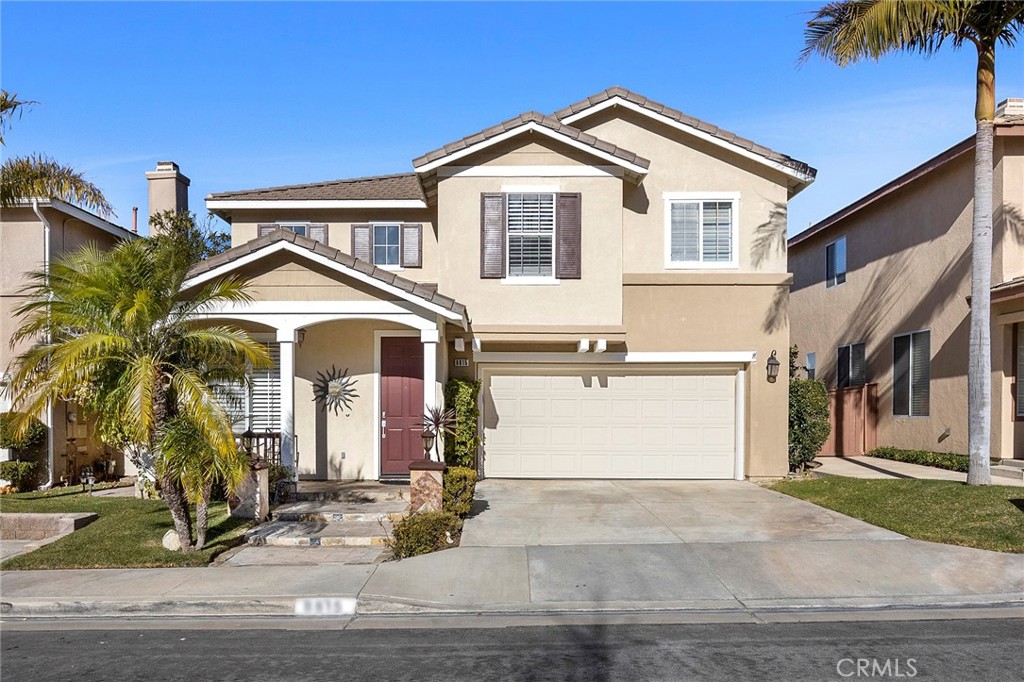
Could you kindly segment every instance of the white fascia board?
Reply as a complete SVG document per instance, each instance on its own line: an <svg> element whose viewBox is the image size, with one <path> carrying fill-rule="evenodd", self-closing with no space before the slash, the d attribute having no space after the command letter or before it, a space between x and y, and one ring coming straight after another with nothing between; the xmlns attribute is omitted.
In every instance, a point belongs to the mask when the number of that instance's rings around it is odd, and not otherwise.
<svg viewBox="0 0 1024 682"><path fill-rule="evenodd" d="M388 284L369 275L287 241L280 241L271 245L224 264L204 273L188 279L183 284L183 288L187 289L221 277L234 270L259 260L266 256L283 251L287 251L312 261L404 300L416 306L430 311L466 326L463 316L453 311L433 303L393 285Z"/></svg>
<svg viewBox="0 0 1024 682"><path fill-rule="evenodd" d="M487 352L474 352L474 361L480 363L524 363L565 364L593 363L600 364L674 364L697 365L719 365L724 364L739 365L756 362L756 351L731 351L685 352L654 352L604 353L599 354L524 352L515 353Z"/></svg>
<svg viewBox="0 0 1024 682"><path fill-rule="evenodd" d="M108 233L123 239L133 239L139 236L127 229L107 221L85 210L57 199L52 199L38 202L40 206L48 206Z"/></svg>
<svg viewBox="0 0 1024 682"><path fill-rule="evenodd" d="M794 169L755 153L749 150L666 116L650 110L638 104L616 96L591 107L565 117L561 121L568 125L608 108L618 105L641 114L666 125L682 131L717 146L728 149L744 157L767 166L794 178L803 183L810 184L815 179L811 176L799 172Z"/></svg>
<svg viewBox="0 0 1024 682"><path fill-rule="evenodd" d="M621 167L600 165L554 166L537 166L533 165L515 166L451 166L437 169L437 177L600 177L621 177L625 174Z"/></svg>
<svg viewBox="0 0 1024 682"><path fill-rule="evenodd" d="M552 130L531 121L518 127L435 160L414 168L417 173L425 173L512 138L526 132L536 132L585 152L591 155L614 164L639 175L647 175L648 169L632 163Z"/></svg>
<svg viewBox="0 0 1024 682"><path fill-rule="evenodd" d="M370 209L422 209L427 208L427 203L422 200L405 199L401 200L221 200L206 198L207 210L277 209L288 210L335 209L363 208Z"/></svg>

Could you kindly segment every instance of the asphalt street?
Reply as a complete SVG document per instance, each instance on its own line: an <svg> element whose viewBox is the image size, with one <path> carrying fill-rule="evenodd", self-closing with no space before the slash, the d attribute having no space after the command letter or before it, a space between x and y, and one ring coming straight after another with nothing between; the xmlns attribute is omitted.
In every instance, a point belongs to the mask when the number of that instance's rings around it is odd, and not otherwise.
<svg viewBox="0 0 1024 682"><path fill-rule="evenodd" d="M487 680L829 680L886 679L1015 681L1024 680L1024 664L1020 644L1024 637L1024 619L987 619L983 620L915 620L896 622L792 623L746 624L737 623L522 626L473 628L357 629L340 622L324 622L322 628L288 629L287 620L248 628L244 622L196 626L187 622L151 627L120 622L115 626L51 623L26 630L8 626L0 630L0 676L4 682L165 680L270 681L313 680L416 680L420 681Z"/></svg>

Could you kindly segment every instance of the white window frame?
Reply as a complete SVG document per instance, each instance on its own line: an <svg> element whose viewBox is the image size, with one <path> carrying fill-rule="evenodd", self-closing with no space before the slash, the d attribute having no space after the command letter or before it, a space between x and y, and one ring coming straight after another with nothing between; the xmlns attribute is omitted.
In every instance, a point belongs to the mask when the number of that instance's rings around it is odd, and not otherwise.
<svg viewBox="0 0 1024 682"><path fill-rule="evenodd" d="M560 283L555 273L557 264L558 202L557 196L561 190L559 185L532 186L528 185L503 185L501 190L505 197L506 206L504 231L505 235L505 270L507 274L500 282L505 285L556 285ZM510 241L510 233L508 226L507 198L508 194L551 194L553 199L552 259L551 266L552 272L551 276L521 275L509 275Z"/></svg>
<svg viewBox="0 0 1024 682"><path fill-rule="evenodd" d="M825 245L826 263L826 289L831 289L845 284L848 278L848 241L845 234ZM837 282L829 281L827 272L828 264L828 254L829 248L839 243L841 240L844 244L844 260L843 281ZM836 268L836 275L838 275L838 268Z"/></svg>
<svg viewBox="0 0 1024 682"><path fill-rule="evenodd" d="M395 272L402 272L405 268L401 265L403 249L403 236L402 221L386 220L370 221L371 239L371 247L370 262L375 266L384 270ZM387 264L379 264L374 262L375 240L375 228L379 226L382 227L398 227L399 241L398 240L399 256L399 262L393 265Z"/></svg>
<svg viewBox="0 0 1024 682"><path fill-rule="evenodd" d="M930 399L931 369L932 356L928 357L929 379L929 396L929 415L913 415L914 387L913 374L914 370L913 351L913 339L915 335L929 333L929 351L931 347L931 328L924 328L904 333L894 334L891 341L891 348L893 352L893 357L891 371L893 372L892 379L893 396L892 401L892 415L894 419L931 419ZM895 347L896 339L908 336L910 340L910 346L908 350L908 414L896 414L895 409L895 390L896 386Z"/></svg>
<svg viewBox="0 0 1024 682"><path fill-rule="evenodd" d="M300 235L300 233L296 231L296 228L302 228L301 236L308 237L308 227L310 224L310 220L291 220L287 221L277 221L276 224L279 229L285 229L290 230Z"/></svg>
<svg viewBox="0 0 1024 682"><path fill-rule="evenodd" d="M664 192L663 196L664 212L664 255L665 269L676 270L706 270L739 269L739 224L740 192ZM696 203L700 204L699 217L698 249L703 258L703 205L705 201L732 202L731 259L726 262L672 261L671 222L671 207L673 203Z"/></svg>

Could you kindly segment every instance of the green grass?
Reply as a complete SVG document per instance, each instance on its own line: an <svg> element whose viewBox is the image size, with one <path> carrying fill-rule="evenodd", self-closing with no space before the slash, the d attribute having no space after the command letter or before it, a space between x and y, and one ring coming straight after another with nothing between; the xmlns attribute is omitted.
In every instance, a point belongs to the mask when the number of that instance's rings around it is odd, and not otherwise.
<svg viewBox="0 0 1024 682"><path fill-rule="evenodd" d="M771 487L776 490L916 539L1007 552L1024 553L1024 488L1005 486L970 486L954 481L906 479L897 480L859 479L834 476L824 478L782 481Z"/></svg>
<svg viewBox="0 0 1024 682"><path fill-rule="evenodd" d="M49 491L0 496L0 512L96 512L99 518L88 526L30 553L17 556L0 563L0 570L88 568L127 568L205 566L217 555L242 541L242 536L250 524L247 520L231 518L224 503L212 503L210 509L210 523L205 550L188 554L168 551L161 546L162 537L174 524L164 501L117 497L96 497L78 492L77 488L60 488Z"/></svg>

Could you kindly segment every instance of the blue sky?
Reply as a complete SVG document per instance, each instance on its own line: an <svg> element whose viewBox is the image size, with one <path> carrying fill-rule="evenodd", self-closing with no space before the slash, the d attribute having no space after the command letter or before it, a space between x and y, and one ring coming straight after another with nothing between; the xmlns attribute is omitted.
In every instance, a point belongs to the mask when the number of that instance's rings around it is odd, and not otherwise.
<svg viewBox="0 0 1024 682"><path fill-rule="evenodd" d="M162 159L176 160L191 179L192 209L204 211L203 197L210 192L408 171L413 157L529 109L550 112L616 83L807 162L818 169L818 181L790 203L790 234L796 233L973 132L974 52L946 50L938 57L895 56L842 69L817 59L797 68L806 13L819 3L770 2L501 4L447 3L28 3L4 1L0 6L0 82L3 88L40 103L15 122L4 154L43 152L82 170L108 194L123 225L130 224L132 205L147 213L144 173ZM1024 96L1024 47L998 54L997 97Z"/></svg>

